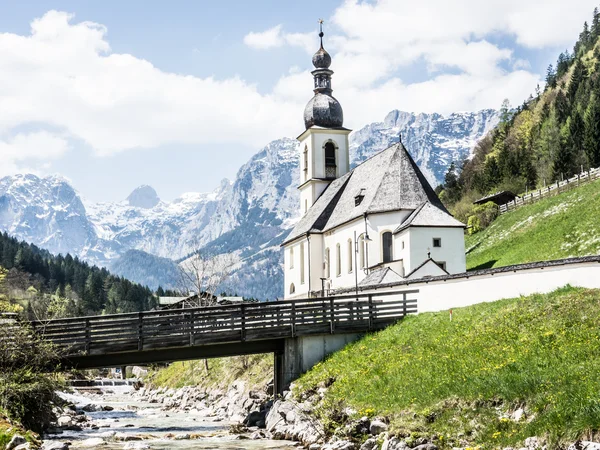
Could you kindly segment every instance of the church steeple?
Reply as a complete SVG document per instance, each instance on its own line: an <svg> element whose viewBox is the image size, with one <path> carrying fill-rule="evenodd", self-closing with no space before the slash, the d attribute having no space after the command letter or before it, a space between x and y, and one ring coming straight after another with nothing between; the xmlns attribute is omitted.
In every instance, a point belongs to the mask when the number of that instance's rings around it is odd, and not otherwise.
<svg viewBox="0 0 600 450"><path fill-rule="evenodd" d="M331 79L333 71L329 69L331 62L331 57L323 45L323 21L319 20L320 28L319 32L320 42L320 47L311 59L315 68L312 72L314 79L314 95L307 105L304 111L305 130L298 138L301 144L300 163L300 185L301 211L304 215L332 181L346 174L349 170L349 147L348 136L351 130L343 127L343 113L340 103L332 96Z"/></svg>
<svg viewBox="0 0 600 450"><path fill-rule="evenodd" d="M327 128L339 128L343 126L343 111L339 102L332 96L331 77L334 72L328 68L331 64L331 57L327 51L323 48L323 37L324 35L322 27L323 21L319 19L320 30L319 35L321 43L320 47L314 55L312 61L315 68L312 72L314 79L314 95L307 105L304 114L305 127L317 126Z"/></svg>

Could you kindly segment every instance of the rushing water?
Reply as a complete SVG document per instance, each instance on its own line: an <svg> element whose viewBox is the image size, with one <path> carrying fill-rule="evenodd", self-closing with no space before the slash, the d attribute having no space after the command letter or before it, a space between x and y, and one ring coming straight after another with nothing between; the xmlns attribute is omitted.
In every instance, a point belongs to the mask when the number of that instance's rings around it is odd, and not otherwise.
<svg viewBox="0 0 600 450"><path fill-rule="evenodd" d="M230 423L217 421L203 416L202 412L183 412L161 411L160 404L150 404L132 396L133 386L112 386L107 382L104 386L96 386L102 394L91 394L80 391L73 394L61 393L62 397L80 407L91 404L114 407L113 411L85 412L99 428L91 429L86 428L82 431L65 431L61 434L47 436L46 439L72 443L71 449L85 448L120 449L237 449L291 449L293 444L285 441L259 440L248 439L249 435L233 435L228 432ZM101 438L106 442L101 447L89 446L89 438ZM124 441L123 436L138 437L143 440ZM120 440L114 438L116 432Z"/></svg>

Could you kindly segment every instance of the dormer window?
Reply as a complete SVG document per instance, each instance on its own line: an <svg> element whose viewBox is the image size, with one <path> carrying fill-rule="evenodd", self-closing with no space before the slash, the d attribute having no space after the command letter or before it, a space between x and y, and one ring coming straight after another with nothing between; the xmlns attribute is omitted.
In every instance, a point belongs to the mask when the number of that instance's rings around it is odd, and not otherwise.
<svg viewBox="0 0 600 450"><path fill-rule="evenodd" d="M355 197L355 207L360 205L362 202L364 198L364 193L365 189L363 187Z"/></svg>

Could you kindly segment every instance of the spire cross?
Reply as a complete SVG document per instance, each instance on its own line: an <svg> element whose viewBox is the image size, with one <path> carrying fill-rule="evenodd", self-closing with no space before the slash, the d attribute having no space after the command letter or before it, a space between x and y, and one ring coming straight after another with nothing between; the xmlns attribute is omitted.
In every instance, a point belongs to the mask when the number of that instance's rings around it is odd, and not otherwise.
<svg viewBox="0 0 600 450"><path fill-rule="evenodd" d="M320 30L319 35L320 39L321 47L323 47L323 35L324 37L323 28L323 19L319 19L318 21Z"/></svg>

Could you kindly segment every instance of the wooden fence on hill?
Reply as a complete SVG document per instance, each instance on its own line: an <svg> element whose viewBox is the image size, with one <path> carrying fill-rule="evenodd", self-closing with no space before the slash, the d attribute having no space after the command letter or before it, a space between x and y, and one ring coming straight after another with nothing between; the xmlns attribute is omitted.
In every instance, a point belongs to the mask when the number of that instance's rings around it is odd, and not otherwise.
<svg viewBox="0 0 600 450"><path fill-rule="evenodd" d="M577 175L565 180L557 182L540 189L528 193L516 198L516 199L505 204L499 205L499 213L502 214L515 210L525 205L534 203L543 198L556 195L570 190L576 188L585 183L600 179L600 168L595 168Z"/></svg>

